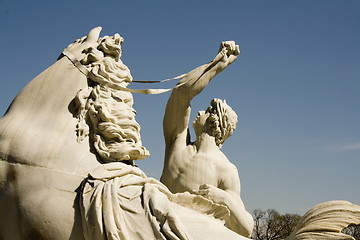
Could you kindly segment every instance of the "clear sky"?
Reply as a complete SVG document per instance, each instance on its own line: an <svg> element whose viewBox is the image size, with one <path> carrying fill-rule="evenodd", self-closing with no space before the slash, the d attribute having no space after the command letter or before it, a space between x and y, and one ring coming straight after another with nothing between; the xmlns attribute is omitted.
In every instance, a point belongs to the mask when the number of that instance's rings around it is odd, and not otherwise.
<svg viewBox="0 0 360 240"><path fill-rule="evenodd" d="M188 1L161 0L145 1L67 1L36 1L0 0L0 116L4 113L14 97L29 81L55 62L60 52L76 39L86 35L92 27L103 26L102 36L118 33L125 38L122 60L130 69L135 80L159 80L179 75L210 61L216 54L221 41L233 40L240 45L241 53L236 61L223 72L214 78L207 88L193 101L193 116L200 110L206 109L211 99L215 97L226 99L240 117L237 129L222 149L227 156L238 168L242 186L241 196L248 210L273 208L283 213L303 213L316 204L324 201L343 199L360 205L360 44L360 1L352 0L293 0L214 1L210 0ZM148 158L137 163L147 175L159 179L163 166L164 143L162 133L162 119L169 92L161 95L134 95L137 120L141 125L142 141L152 155ZM174 82L169 85L130 85L134 88L163 87L174 86Z"/></svg>

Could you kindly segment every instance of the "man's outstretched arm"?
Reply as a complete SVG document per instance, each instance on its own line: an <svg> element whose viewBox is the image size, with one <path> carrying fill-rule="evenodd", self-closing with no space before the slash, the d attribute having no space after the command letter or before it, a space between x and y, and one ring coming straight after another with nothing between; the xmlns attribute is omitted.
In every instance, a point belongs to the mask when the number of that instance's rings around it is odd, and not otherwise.
<svg viewBox="0 0 360 240"><path fill-rule="evenodd" d="M213 77L222 71L236 59L240 52L239 50L239 46L232 41L225 42L222 42L218 53L214 60L207 64L205 64L189 72L181 79L173 90L167 104L163 121L163 128L166 146L166 154L169 149L180 134L184 139L180 140L186 144L186 138L191 109L190 106L190 101L204 89Z"/></svg>

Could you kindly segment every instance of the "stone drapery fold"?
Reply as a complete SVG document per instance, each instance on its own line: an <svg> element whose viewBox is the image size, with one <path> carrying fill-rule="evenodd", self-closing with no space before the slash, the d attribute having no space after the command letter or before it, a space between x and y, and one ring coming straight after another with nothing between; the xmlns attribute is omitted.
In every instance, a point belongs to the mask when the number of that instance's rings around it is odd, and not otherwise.
<svg viewBox="0 0 360 240"><path fill-rule="evenodd" d="M188 240L192 239L184 225L177 215L173 207L173 203L184 207L193 209L201 213L217 216L217 218L224 219L229 216L229 210L224 206L216 204L209 200L202 197L188 193L173 194L160 182L155 179L147 177L139 168L121 163L108 163L100 166L92 172L82 185L80 199L80 206L85 240L94 240L105 239L112 240L153 239Z"/></svg>

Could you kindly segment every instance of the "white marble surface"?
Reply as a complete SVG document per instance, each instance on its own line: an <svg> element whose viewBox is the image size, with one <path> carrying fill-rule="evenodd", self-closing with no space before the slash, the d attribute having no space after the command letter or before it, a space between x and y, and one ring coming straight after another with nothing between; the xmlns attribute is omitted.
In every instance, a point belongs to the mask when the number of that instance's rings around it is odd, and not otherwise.
<svg viewBox="0 0 360 240"><path fill-rule="evenodd" d="M194 97L200 93L215 76L236 60L240 52L239 47L234 41L221 42L219 52L212 61L191 71L184 76L173 90L167 103L163 123L165 142L165 160L161 180L172 192L177 193L186 191L204 196L219 204L225 205L230 211L230 216L226 220L226 225L232 230L243 236L250 237L254 225L252 217L246 210L240 196L240 181L237 169L225 156L220 149L225 140L230 136L236 127L237 115L226 102L219 99L213 99L207 111L200 111L192 124L196 135L196 142L189 142L189 125L191 107L190 103Z"/></svg>
<svg viewBox="0 0 360 240"><path fill-rule="evenodd" d="M29 83L14 100L8 111L0 121L0 202L0 236L5 239L84 239L83 222L86 217L81 215L80 198L82 191L81 184L90 172L106 163L116 162L126 168L137 169L129 164L134 160L146 157L148 153L141 143L138 126L134 118L132 107L133 102L131 93L119 91L116 86L126 87L132 79L127 67L120 62L122 38L118 35L98 39L101 28L91 30L90 35L74 42L64 53L71 53L71 57L63 57ZM199 216L199 222L208 223L221 233L235 236L234 240L242 238L222 225L223 221L210 216L205 218L209 213L197 212L191 219L196 220ZM160 197L161 201L165 201L165 211L183 212L183 207L187 208L193 203L187 202L181 205L179 198L169 192L167 197ZM216 234L205 228L193 228L189 230L196 240L205 232L216 239ZM115 69L107 78L103 67ZM157 214L156 224L162 228L161 215ZM187 220L189 216L182 216L185 221L180 224L188 226ZM144 175L140 175L144 182L152 181ZM130 186L134 178L130 177L126 180ZM161 194L156 194L151 201L156 201ZM204 201L212 206L220 206L209 201ZM154 209L161 210L162 205L157 204ZM168 191L160 182L156 181L156 186L161 186ZM105 48L110 45L113 52ZM145 211L134 207L134 211ZM142 229L134 229L141 233ZM119 189L126 192L120 185ZM174 229L177 225L169 228ZM79 67L79 63L84 67Z"/></svg>
<svg viewBox="0 0 360 240"><path fill-rule="evenodd" d="M115 239L119 236L123 239L248 239L236 233L248 235L246 224L233 225L233 221L247 215L240 199L240 185L236 170L219 150L222 141L215 141L205 123L209 113L200 114L195 125L200 137L190 150L184 138L181 147L189 149L188 157L195 153L205 167L187 165L186 173L180 190L168 183L170 190L160 182L147 176L133 164L134 160L146 158L149 153L141 144L140 129L135 119L132 94L124 90L132 80L130 71L120 60L122 38L117 34L111 37L98 38L102 28L94 28L88 36L77 40L66 49L63 57L31 81L17 96L0 122L0 238L6 240L45 239ZM321 237L333 235L350 223L360 223L359 207L346 202L332 202L317 206L308 213L290 239L301 239L303 233L322 232ZM232 41L221 44L220 52L211 64L196 69L181 80L193 85L193 76L209 69L205 74L207 81L235 60L238 54L238 48ZM192 98L184 100L173 97L175 103L168 104L167 146L175 147L173 136L186 137L178 131L187 128L188 118L182 111L179 119L174 119L172 105L189 103ZM211 173L219 176L205 177L209 170L202 157L210 154L219 158L209 160L216 167ZM231 135L232 129L221 123L220 135ZM182 129L177 122L175 136L170 126L178 120L183 122ZM224 183L216 185L215 181L222 181L225 174L232 179L224 179ZM165 172L173 173L169 167L165 161ZM167 148L168 157L177 152ZM193 92L195 96L207 83ZM229 181L233 181L235 188L229 187ZM217 115L221 119L228 114ZM178 163L186 161L178 157ZM190 193L182 192L187 190L196 190ZM189 174L192 168L194 175ZM225 221L229 228L224 226Z"/></svg>

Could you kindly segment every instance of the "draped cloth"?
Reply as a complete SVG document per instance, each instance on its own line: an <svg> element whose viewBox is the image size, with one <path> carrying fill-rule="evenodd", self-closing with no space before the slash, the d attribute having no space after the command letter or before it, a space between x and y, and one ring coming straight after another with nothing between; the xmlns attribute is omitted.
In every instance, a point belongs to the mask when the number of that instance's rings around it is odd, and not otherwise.
<svg viewBox="0 0 360 240"><path fill-rule="evenodd" d="M153 239L188 240L192 239L181 220L177 215L173 207L176 204L195 210L200 213L217 216L217 218L224 219L229 216L229 210L224 206L216 204L211 201L200 196L187 193L173 194L160 182L152 178L148 178L141 170L135 167L121 163L111 163L107 164L103 164L92 172L82 185L80 199L80 205L84 235L86 240L97 240L104 239L113 240Z"/></svg>

